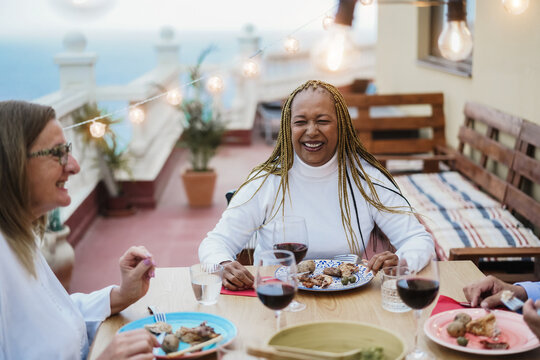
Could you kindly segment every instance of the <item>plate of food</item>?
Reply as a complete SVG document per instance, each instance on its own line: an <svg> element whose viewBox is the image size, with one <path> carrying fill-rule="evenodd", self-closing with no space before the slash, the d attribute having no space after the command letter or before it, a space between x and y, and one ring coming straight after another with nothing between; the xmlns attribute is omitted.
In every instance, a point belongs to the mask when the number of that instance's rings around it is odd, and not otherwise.
<svg viewBox="0 0 540 360"><path fill-rule="evenodd" d="M395 360L404 358L407 349L404 341L399 335L381 327L366 323L349 321L319 321L290 326L274 334L268 341L268 345L284 351L289 351L300 348L304 354L312 353L313 357L318 356L322 358L334 359L342 358ZM352 352L354 356L346 356Z"/></svg>
<svg viewBox="0 0 540 360"><path fill-rule="evenodd" d="M469 353L487 355L504 355L524 352L540 346L539 340L531 331L523 320L522 315L513 312L502 310L493 310L489 312L480 308L459 309L442 312L431 317L425 322L424 331L429 338L440 345L456 350Z"/></svg>
<svg viewBox="0 0 540 360"><path fill-rule="evenodd" d="M373 278L373 274L371 271L367 272L367 268L362 265L358 265L347 262L332 260L317 259L304 261L298 264L299 281L298 290L328 292L350 290L364 285L370 282ZM276 272L276 277L279 277L281 272L286 270L280 267Z"/></svg>
<svg viewBox="0 0 540 360"><path fill-rule="evenodd" d="M153 316L146 317L127 324L120 328L118 332L123 332L141 328L145 328L149 331L156 333L166 332L173 335L163 340L162 347L153 352L157 359L175 359L180 358L184 359L200 357L215 352L217 348L217 343L224 344L228 343L236 337L237 333L237 328L233 323L222 317L208 313L192 312L174 312L170 313L166 313L166 323L156 323ZM179 352L194 345L208 341L212 342L212 338L216 341L196 351L183 354L174 355L175 352ZM178 344L176 347L176 340L178 340Z"/></svg>

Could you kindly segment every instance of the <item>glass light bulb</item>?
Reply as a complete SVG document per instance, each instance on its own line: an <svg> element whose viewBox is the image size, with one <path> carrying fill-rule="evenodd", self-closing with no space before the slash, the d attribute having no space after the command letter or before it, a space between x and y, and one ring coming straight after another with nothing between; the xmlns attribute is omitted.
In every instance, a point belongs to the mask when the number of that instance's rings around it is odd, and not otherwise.
<svg viewBox="0 0 540 360"><path fill-rule="evenodd" d="M507 12L513 15L517 15L522 13L528 8L529 4L529 0L502 0L502 3L504 7Z"/></svg>
<svg viewBox="0 0 540 360"><path fill-rule="evenodd" d="M465 21L447 21L438 39L438 46L442 56L451 61L460 61L466 59L471 53L473 45L472 36Z"/></svg>
<svg viewBox="0 0 540 360"><path fill-rule="evenodd" d="M371 5L373 2L373 0L359 0L361 4L366 5Z"/></svg>
<svg viewBox="0 0 540 360"><path fill-rule="evenodd" d="M168 90L166 98L168 103L174 106L175 106L179 105L182 101L182 95L178 89L173 89L169 91Z"/></svg>
<svg viewBox="0 0 540 360"><path fill-rule="evenodd" d="M144 111L141 108L135 107L129 110L129 118L132 123L137 124L141 124L145 119L145 115Z"/></svg>
<svg viewBox="0 0 540 360"><path fill-rule="evenodd" d="M224 83L222 78L218 76L211 76L208 80L206 85L207 89L211 94L215 95L219 94L223 91L224 87Z"/></svg>
<svg viewBox="0 0 540 360"><path fill-rule="evenodd" d="M251 59L249 59L244 62L242 67L243 75L246 77L251 78L256 77L259 73L259 66L257 62Z"/></svg>
<svg viewBox="0 0 540 360"><path fill-rule="evenodd" d="M296 38L290 37L288 37L285 41L284 46L286 51L289 53L293 54L299 51L299 42Z"/></svg>
<svg viewBox="0 0 540 360"><path fill-rule="evenodd" d="M328 15L327 15L323 18L322 23L322 25L324 29L324 30L328 30L332 25L334 22L334 18Z"/></svg>
<svg viewBox="0 0 540 360"><path fill-rule="evenodd" d="M312 58L316 66L325 71L335 72L344 68L346 63L350 60L356 48L351 36L351 27L349 26L338 24L333 24L321 42L315 46L314 50L312 53Z"/></svg>
<svg viewBox="0 0 540 360"><path fill-rule="evenodd" d="M90 132L93 137L98 138L103 137L106 131L107 127L106 125L102 123L97 121L93 121L89 128Z"/></svg>

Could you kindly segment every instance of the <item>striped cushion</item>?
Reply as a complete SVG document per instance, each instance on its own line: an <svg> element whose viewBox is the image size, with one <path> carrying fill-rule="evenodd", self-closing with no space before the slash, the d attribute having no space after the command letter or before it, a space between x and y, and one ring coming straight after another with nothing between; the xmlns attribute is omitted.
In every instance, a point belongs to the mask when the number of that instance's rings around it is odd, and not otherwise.
<svg viewBox="0 0 540 360"><path fill-rule="evenodd" d="M465 247L521 247L540 246L540 241L530 229L526 228L508 211L497 202L475 188L457 172L447 172L435 174L418 174L395 177L402 191L415 210L419 213L419 217L433 237L438 255L441 260L446 260L449 256L450 249Z"/></svg>

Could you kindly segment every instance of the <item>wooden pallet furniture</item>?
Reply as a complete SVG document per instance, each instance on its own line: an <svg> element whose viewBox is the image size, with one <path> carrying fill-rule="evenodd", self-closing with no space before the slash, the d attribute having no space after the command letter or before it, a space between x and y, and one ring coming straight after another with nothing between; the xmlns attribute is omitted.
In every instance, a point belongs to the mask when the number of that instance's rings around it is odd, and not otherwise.
<svg viewBox="0 0 540 360"><path fill-rule="evenodd" d="M360 139L368 151L374 155L383 165L389 160L422 160L424 172L438 172L440 161L448 161L452 158L447 154L440 154L438 149L446 146L445 134L444 97L442 93L433 93L374 95L358 94L344 91L343 95L347 104L351 111L353 123ZM426 114L425 108L429 108L429 114ZM407 111L399 110L406 107Z"/></svg>

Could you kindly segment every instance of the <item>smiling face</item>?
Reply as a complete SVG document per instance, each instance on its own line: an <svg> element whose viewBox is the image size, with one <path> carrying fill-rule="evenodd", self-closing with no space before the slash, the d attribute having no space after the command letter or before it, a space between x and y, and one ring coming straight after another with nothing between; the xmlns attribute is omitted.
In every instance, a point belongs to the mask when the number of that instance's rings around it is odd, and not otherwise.
<svg viewBox="0 0 540 360"><path fill-rule="evenodd" d="M32 214L36 218L46 214L49 211L59 206L66 206L70 204L71 200L67 190L64 186L70 176L79 172L80 168L77 162L70 154L67 162L65 166L60 165L58 157L52 155L40 156L28 158L26 167L28 182L28 187L30 195L30 203ZM67 143L59 122L53 119L49 121L29 149L29 153L52 148L59 145Z"/></svg>
<svg viewBox="0 0 540 360"><path fill-rule="evenodd" d="M338 124L334 101L331 95L328 91L321 87L315 89L310 87L296 95L291 105L291 134L293 145L295 152L303 162L311 166L321 166L328 162L334 155L337 147L338 137Z"/></svg>

